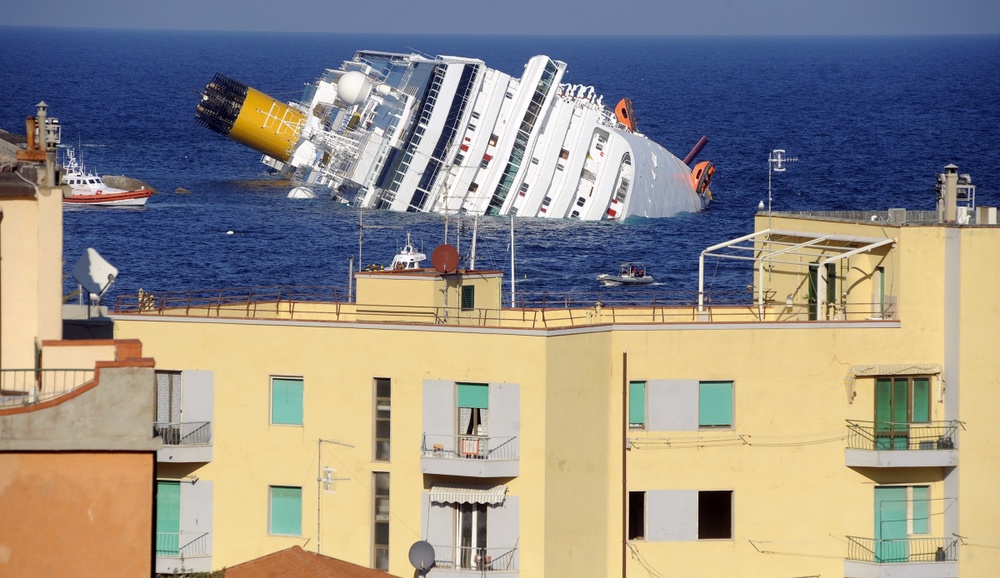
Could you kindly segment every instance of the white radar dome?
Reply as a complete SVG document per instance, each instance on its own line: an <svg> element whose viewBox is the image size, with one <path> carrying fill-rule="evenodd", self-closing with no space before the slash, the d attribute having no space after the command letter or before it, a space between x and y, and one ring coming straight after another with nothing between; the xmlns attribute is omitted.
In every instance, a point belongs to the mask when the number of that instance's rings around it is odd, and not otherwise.
<svg viewBox="0 0 1000 578"><path fill-rule="evenodd" d="M357 71L350 71L341 76L337 83L338 94L341 100L351 106L363 103L367 98L372 88L371 83L366 75Z"/></svg>

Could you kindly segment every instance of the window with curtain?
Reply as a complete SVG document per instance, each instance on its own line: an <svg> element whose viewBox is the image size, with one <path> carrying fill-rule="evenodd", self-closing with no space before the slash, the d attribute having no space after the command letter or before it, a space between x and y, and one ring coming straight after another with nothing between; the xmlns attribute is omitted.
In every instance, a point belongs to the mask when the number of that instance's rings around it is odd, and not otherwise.
<svg viewBox="0 0 1000 578"><path fill-rule="evenodd" d="M269 533L276 535L301 535L302 501L302 487L269 486Z"/></svg>
<svg viewBox="0 0 1000 578"><path fill-rule="evenodd" d="M706 428L727 428L733 426L733 381L704 381L699 383L698 411L699 415L699 427Z"/></svg>
<svg viewBox="0 0 1000 578"><path fill-rule="evenodd" d="M271 377L271 423L277 425L303 425L303 378Z"/></svg>
<svg viewBox="0 0 1000 578"><path fill-rule="evenodd" d="M457 403L459 418L458 431L459 435L469 435L484 436L488 435L488 414L489 388L488 384L459 383L457 393Z"/></svg>

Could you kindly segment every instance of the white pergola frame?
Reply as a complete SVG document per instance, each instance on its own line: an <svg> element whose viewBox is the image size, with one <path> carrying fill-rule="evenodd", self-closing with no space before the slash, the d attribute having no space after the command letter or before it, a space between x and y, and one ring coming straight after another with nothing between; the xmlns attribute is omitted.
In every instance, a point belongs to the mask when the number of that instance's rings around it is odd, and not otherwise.
<svg viewBox="0 0 1000 578"><path fill-rule="evenodd" d="M842 243L846 246L824 245L823 249L841 252L821 260L817 264L819 268L817 278L817 311L822 311L826 301L827 271L826 265L854 255L871 251L879 247L896 244L896 239L888 237L874 237L786 230L775 230L769 228L711 246L702 251L699 260L698 313L704 312L704 268L705 258L709 256L724 259L755 261L758 272L757 305L762 309L764 305L764 265L776 263L795 265L801 265L800 261L785 260L777 257L792 256L802 256L815 257L816 253L809 253L802 250L823 243ZM774 240L775 237L805 239L800 242L792 242L785 240ZM737 254L721 252L723 250L736 251ZM756 245L763 240L763 245Z"/></svg>

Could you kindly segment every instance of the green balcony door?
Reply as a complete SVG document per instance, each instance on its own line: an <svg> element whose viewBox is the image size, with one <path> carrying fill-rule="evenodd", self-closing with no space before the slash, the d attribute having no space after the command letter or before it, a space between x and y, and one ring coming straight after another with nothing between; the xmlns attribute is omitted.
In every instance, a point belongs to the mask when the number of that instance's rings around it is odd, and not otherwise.
<svg viewBox="0 0 1000 578"><path fill-rule="evenodd" d="M905 379L878 378L875 385L875 422L876 450L907 450L909 443L908 411L909 405L909 382Z"/></svg>
<svg viewBox="0 0 1000 578"><path fill-rule="evenodd" d="M907 525L907 487L875 487L874 518L875 523L874 534L874 553L876 562L905 562L908 558Z"/></svg>
<svg viewBox="0 0 1000 578"><path fill-rule="evenodd" d="M179 556L180 508L180 483L175 481L157 481L156 504L156 556Z"/></svg>

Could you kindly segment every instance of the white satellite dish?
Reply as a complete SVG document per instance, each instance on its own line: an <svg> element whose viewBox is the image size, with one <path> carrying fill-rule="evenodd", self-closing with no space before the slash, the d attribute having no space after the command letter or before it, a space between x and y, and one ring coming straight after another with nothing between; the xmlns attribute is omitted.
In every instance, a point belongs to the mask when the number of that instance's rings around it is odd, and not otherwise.
<svg viewBox="0 0 1000 578"><path fill-rule="evenodd" d="M434 548L429 542L421 540L414 543L409 550L408 557L411 564L420 574L424 574L429 571L434 564Z"/></svg>
<svg viewBox="0 0 1000 578"><path fill-rule="evenodd" d="M113 266L100 256L94 248L88 248L84 254L74 266L71 271L74 278L90 297L91 301L98 301L114 282L118 274L118 269Z"/></svg>

